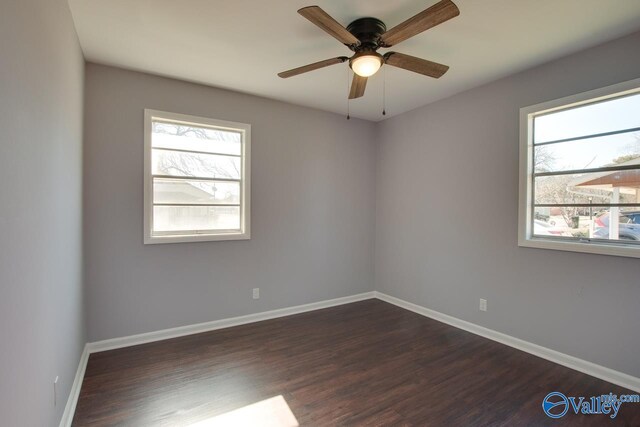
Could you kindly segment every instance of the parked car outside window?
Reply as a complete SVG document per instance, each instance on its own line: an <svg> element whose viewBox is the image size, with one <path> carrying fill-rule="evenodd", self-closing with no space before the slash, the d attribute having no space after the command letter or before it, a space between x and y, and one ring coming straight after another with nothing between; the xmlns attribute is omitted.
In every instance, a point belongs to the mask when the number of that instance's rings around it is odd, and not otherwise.
<svg viewBox="0 0 640 427"><path fill-rule="evenodd" d="M621 212L619 218L619 239L624 240L631 240L640 241L640 210L636 211L631 211ZM594 237L596 238L609 239L609 222L610 216L609 212L605 212L595 217L595 224Z"/></svg>

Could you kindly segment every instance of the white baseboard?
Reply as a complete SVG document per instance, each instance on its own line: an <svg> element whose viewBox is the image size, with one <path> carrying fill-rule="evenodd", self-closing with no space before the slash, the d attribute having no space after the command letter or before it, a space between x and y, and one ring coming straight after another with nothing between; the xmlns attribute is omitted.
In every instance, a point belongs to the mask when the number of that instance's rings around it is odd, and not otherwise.
<svg viewBox="0 0 640 427"><path fill-rule="evenodd" d="M84 377L89 356L89 352L88 345L85 346L81 355L78 367L76 373L62 417L59 426L62 427L70 427L72 423L82 384Z"/></svg>
<svg viewBox="0 0 640 427"><path fill-rule="evenodd" d="M581 359L547 348L459 319L385 294L380 292L374 291L375 298L455 327L506 345L592 376L640 393L640 378L636 377Z"/></svg>
<svg viewBox="0 0 640 427"><path fill-rule="evenodd" d="M87 344L89 349L89 353L93 353L136 345L173 338L205 332L262 321L306 312L350 303L374 298L374 291L350 296L301 305L225 319L157 331L124 337L95 342Z"/></svg>

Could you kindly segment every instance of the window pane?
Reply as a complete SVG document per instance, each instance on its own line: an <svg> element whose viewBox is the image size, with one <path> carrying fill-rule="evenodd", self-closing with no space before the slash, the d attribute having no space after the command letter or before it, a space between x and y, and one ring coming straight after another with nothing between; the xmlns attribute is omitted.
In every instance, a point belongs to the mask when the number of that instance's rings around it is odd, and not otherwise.
<svg viewBox="0 0 640 427"><path fill-rule="evenodd" d="M152 149L152 173L158 175L187 176L210 178L241 179L241 159L238 157L234 157L205 154L189 153Z"/></svg>
<svg viewBox="0 0 640 427"><path fill-rule="evenodd" d="M552 236L579 239L598 239L640 244L640 205L628 208L574 208L570 207L536 208L534 214L533 235L541 237ZM611 218L618 218L617 224L612 224Z"/></svg>
<svg viewBox="0 0 640 427"><path fill-rule="evenodd" d="M573 236L576 229L572 228L572 224L571 220L573 211L567 211L566 208L536 208L534 212L533 234L537 236L575 237L580 237L578 236Z"/></svg>
<svg viewBox="0 0 640 427"><path fill-rule="evenodd" d="M152 146L158 148L164 148L197 151L224 154L241 155L241 133L218 129L192 126L181 124L153 121Z"/></svg>
<svg viewBox="0 0 640 427"><path fill-rule="evenodd" d="M535 129L534 142L537 143L576 137L640 127L640 94L636 94L601 102L590 104L584 106L539 116L534 119Z"/></svg>
<svg viewBox="0 0 640 427"><path fill-rule="evenodd" d="M205 204L240 204L240 182L227 182L205 181L176 179L154 178L154 203L159 204L188 204L192 205Z"/></svg>
<svg viewBox="0 0 640 427"><path fill-rule="evenodd" d="M197 206L181 206L177 207L163 206L154 206L153 228L155 232L178 231L197 231L220 230L240 230L240 208L236 206L223 207Z"/></svg>
<svg viewBox="0 0 640 427"><path fill-rule="evenodd" d="M640 165L640 132L629 133L586 139L534 147L534 163L536 172L542 172L584 169L618 165L635 164Z"/></svg>
<svg viewBox="0 0 640 427"><path fill-rule="evenodd" d="M624 203L640 203L640 169L624 171L548 176L534 178L535 198L535 204L588 204L591 196L593 204ZM616 193L620 194L619 199L615 201Z"/></svg>

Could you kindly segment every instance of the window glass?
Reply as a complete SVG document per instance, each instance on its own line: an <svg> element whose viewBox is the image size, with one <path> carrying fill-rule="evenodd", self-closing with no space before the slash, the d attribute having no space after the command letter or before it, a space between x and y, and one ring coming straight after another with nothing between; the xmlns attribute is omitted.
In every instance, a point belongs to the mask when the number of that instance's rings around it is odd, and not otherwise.
<svg viewBox="0 0 640 427"><path fill-rule="evenodd" d="M539 115L536 119L534 138L534 143L539 143L570 138L580 137L635 128L640 128L640 93L602 101L598 101L578 107L570 107L564 110Z"/></svg>
<svg viewBox="0 0 640 427"><path fill-rule="evenodd" d="M149 174L145 177L145 201L147 205L145 223L145 243L152 243L231 239L238 238L247 238L249 212L247 208L249 197L246 166L248 162L249 126L241 124L147 110L145 114L146 150L145 160Z"/></svg>
<svg viewBox="0 0 640 427"><path fill-rule="evenodd" d="M569 105L565 108L558 104L552 112L530 113L529 161L528 225L530 236L540 239L597 244L613 243L638 248L640 244L640 94L626 92L616 96L593 99L589 102Z"/></svg>

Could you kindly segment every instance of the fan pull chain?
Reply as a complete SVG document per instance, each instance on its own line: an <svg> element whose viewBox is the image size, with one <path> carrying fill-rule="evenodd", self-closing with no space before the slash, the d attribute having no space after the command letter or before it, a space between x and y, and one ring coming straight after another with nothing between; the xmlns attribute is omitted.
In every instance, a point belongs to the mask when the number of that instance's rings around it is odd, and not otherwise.
<svg viewBox="0 0 640 427"><path fill-rule="evenodd" d="M382 115L385 116L386 114L386 67L383 66L383 108Z"/></svg>
<svg viewBox="0 0 640 427"><path fill-rule="evenodd" d="M347 72L346 74L347 76L347 116L347 120L350 120L350 105L349 92L350 74L350 68L348 67L346 68Z"/></svg>

